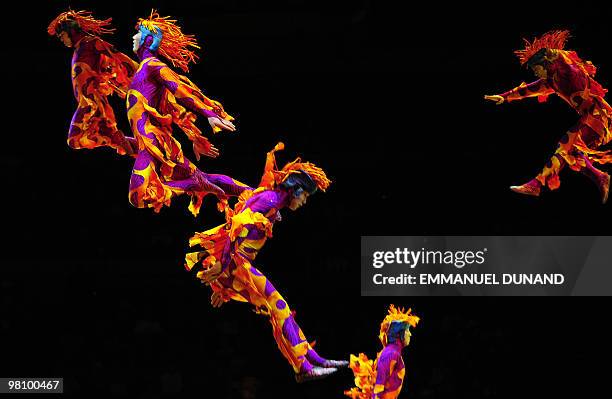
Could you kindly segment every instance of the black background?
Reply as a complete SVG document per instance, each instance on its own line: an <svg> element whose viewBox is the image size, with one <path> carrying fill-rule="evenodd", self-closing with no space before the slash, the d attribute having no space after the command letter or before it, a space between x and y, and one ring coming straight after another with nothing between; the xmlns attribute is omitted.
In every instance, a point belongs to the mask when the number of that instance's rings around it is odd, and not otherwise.
<svg viewBox="0 0 612 399"><path fill-rule="evenodd" d="M198 219L187 213L187 198L177 199L159 214L129 206L127 192L132 160L105 149L73 151L64 142L75 104L70 87L70 51L45 32L48 22L67 7L91 9L97 17L112 17L117 31L108 40L129 55L136 17L148 15L151 6L178 19L185 32L196 34L203 48L200 62L191 68L190 78L237 118L238 132L213 137L222 157L198 163L203 170L228 174L253 185L259 181L266 153L279 139L287 144L279 163L300 156L323 167L334 182L327 194L318 194L296 213L286 212L256 263L297 311L297 320L322 354L336 359L362 351L373 357L379 349L377 330L390 301L412 308L422 319L405 354L407 369L403 397L507 397L513 395L576 393L586 397L603 385L603 371L595 363L609 347L604 319L610 301L596 298L363 298L359 297L359 236L364 235L595 235L610 234L610 206L601 205L596 187L581 175L564 170L561 189L537 198L519 196L507 188L531 180L553 153L557 141L578 117L565 103L553 96L543 105L532 99L497 107L481 99L533 79L512 53L522 41L551 29L568 28L574 33L569 46L599 67L598 79L605 87L612 84L609 11L599 3L581 2L569 8L554 5L533 9L532 3L482 6L431 2L398 9L395 2L358 1L334 3L295 1L260 4L245 1L69 2L33 4L9 17L17 27L5 30L5 93L3 145L5 233L2 255L1 308L2 376L64 376L66 392L81 396L154 398L174 395L227 398L337 398L353 384L349 370L323 381L297 385L273 341L268 322L241 303L227 303L218 311L209 306L209 291L182 269L189 236L223 221L209 197ZM121 100L116 102L121 128L127 131ZM191 157L186 138L177 133Z"/></svg>

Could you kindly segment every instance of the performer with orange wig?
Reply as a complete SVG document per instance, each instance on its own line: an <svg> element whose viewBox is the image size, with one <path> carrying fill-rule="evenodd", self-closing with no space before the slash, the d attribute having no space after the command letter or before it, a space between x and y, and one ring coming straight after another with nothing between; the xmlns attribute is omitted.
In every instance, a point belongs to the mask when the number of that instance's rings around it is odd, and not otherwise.
<svg viewBox="0 0 612 399"><path fill-rule="evenodd" d="M227 114L220 103L206 97L199 88L186 77L178 74L159 59L158 55L187 73L189 64L198 58L191 49L199 47L193 36L184 34L170 17L161 17L153 10L149 18L139 20L136 27L138 31L133 38L133 49L141 62L129 88L127 99L128 118L138 143L138 153L132 173L130 184L129 199L134 206L152 208L157 212L176 195L187 194L191 196L189 208L194 215L198 214L204 196L211 192L224 201L227 196L239 194L250 187L227 176L204 173L185 157L180 144L172 135L172 125L176 124L193 143L193 149L199 161L200 154L211 157L217 157L219 152L201 133L195 124L196 114L205 116L215 133L223 129L235 131L232 117Z"/></svg>
<svg viewBox="0 0 612 399"><path fill-rule="evenodd" d="M527 65L539 79L528 85L524 83L514 89L498 95L485 96L485 99L493 101L499 104L536 96L540 102L546 101L549 94L556 94L569 104L580 116L578 123L568 131L558 144L556 152L537 176L523 185L510 187L514 191L525 195L539 196L542 186L548 186L552 191L560 186L559 174L565 165L589 177L599 188L603 204L607 201L611 176L593 166L593 161L602 164L612 163L612 154L608 151L597 150L599 147L609 143L612 138L612 108L604 99L606 91L594 78L597 68L589 61L583 61L575 51L563 50L569 35L569 30L549 32L531 42L525 40L526 49L515 51L522 65Z"/></svg>
<svg viewBox="0 0 612 399"><path fill-rule="evenodd" d="M394 399L398 397L401 391L405 374L405 366L402 357L402 350L409 345L411 337L410 327L415 327L419 321L419 317L411 313L411 308L406 311L391 304L388 314L381 324L379 336L383 349L379 352L375 361L369 360L365 354L361 353L357 356L350 355L350 367L354 373L356 386L344 392L345 395L353 399Z"/></svg>
<svg viewBox="0 0 612 399"><path fill-rule="evenodd" d="M198 270L197 275L203 282L210 285L213 291L211 302L215 308L230 300L248 302L254 305L257 311L269 317L278 348L293 368L298 382L322 378L337 371L337 367L348 366L348 361L327 360L319 356L306 339L286 301L264 275L252 264L258 252L272 234L273 224L280 220L280 210L287 208L294 211L306 203L307 199L318 190L326 191L330 183L323 170L312 164L297 159L280 170L276 168L275 151L285 148L280 142L267 156L265 171L261 183L256 190L243 192L233 210L227 207L226 212L227 223L202 233L196 233L190 240L190 246L199 245L204 250L187 254L185 267L189 270Z"/></svg>
<svg viewBox="0 0 612 399"><path fill-rule="evenodd" d="M107 42L100 38L100 35L112 33L114 29L110 28L111 18L104 20L96 20L90 12L69 10L58 15L49 25L47 30L49 35L56 36L69 48L74 48L71 71L73 90L78 106L70 125L67 142L72 149L90 149L102 146L108 146L114 149L120 154L136 154L136 140L132 137L126 137L117 127L115 116L107 98L112 93L124 98L130 81L137 68L138 64L123 53L117 51Z"/></svg>

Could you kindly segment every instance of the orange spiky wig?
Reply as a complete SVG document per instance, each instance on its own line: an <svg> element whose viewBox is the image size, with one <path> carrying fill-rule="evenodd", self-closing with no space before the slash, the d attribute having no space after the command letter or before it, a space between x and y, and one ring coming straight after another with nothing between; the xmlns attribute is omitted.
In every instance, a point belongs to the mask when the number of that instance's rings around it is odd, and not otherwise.
<svg viewBox="0 0 612 399"><path fill-rule="evenodd" d="M550 31L538 38L535 38L531 43L527 39L523 38L525 45L524 49L515 51L514 53L519 59L522 66L533 56L539 51L543 49L562 50L564 49L566 43L570 36L570 32L567 30L560 30L556 31Z"/></svg>
<svg viewBox="0 0 612 399"><path fill-rule="evenodd" d="M183 33L180 27L176 24L176 20L170 19L170 17L161 17L154 8L147 19L140 18L136 26L142 33L140 45L144 44L146 37L153 36L153 41L149 48L153 51L157 51L175 66L186 72L189 72L189 64L197 62L198 56L190 48L200 49L194 35L187 35Z"/></svg>
<svg viewBox="0 0 612 399"><path fill-rule="evenodd" d="M66 31L70 27L76 25L79 29L88 34L94 35L111 34L114 30L113 28L109 28L111 24L112 18L110 18L103 20L98 20L93 17L91 12L83 10L79 11L75 11L71 10L59 14L49 25L47 31L49 35L57 35L62 31Z"/></svg>
<svg viewBox="0 0 612 399"><path fill-rule="evenodd" d="M411 308L406 311L402 308L397 308L392 303L388 310L388 314L385 318L381 324L380 329L379 338L383 345L387 345L390 331L390 327L392 327L392 323L402 323L408 326L416 327L416 326L420 319L419 317L411 313Z"/></svg>
<svg viewBox="0 0 612 399"><path fill-rule="evenodd" d="M286 181L291 174L306 173L313 181L318 189L325 192L331 183L322 169L311 163L307 162L302 162L299 157L292 162L287 163L281 170L278 169L275 157L275 152L284 149L284 144L280 141L267 155L265 169L260 185L267 188L272 189Z"/></svg>

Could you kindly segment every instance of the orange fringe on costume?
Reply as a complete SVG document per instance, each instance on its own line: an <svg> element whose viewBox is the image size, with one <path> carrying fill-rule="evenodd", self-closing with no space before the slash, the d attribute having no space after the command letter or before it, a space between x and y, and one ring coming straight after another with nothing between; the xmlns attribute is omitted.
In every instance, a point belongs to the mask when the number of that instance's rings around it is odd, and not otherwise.
<svg viewBox="0 0 612 399"><path fill-rule="evenodd" d="M162 32L163 37L157 51L176 67L180 68L186 72L190 71L188 67L191 62L195 63L199 57L193 51L188 48L192 47L200 50L200 48L194 35L189 35L183 34L180 27L175 23L178 21L169 18L169 16L161 17L154 8L147 19L140 18L136 26L137 30L141 26L156 34L158 30Z"/></svg>
<svg viewBox="0 0 612 399"><path fill-rule="evenodd" d="M266 162L263 175L259 187L265 187L268 189L272 189L283 182L290 174L302 171L306 172L313 180L321 191L325 192L331 183L322 169L311 163L307 162L302 162L299 157L287 164L280 170L278 170L275 157L275 152L279 151L284 149L284 144L280 141L271 152L267 152Z"/></svg>
<svg viewBox="0 0 612 399"><path fill-rule="evenodd" d="M220 209L225 211L227 223L236 214L240 213L243 209L248 199L255 194L265 190L273 190L287 178L291 174L301 171L308 173L315 183L318 189L325 192L328 187L333 182L328 179L325 173L322 169L311 163L307 162L301 162L301 158L297 158L292 162L287 163L280 171L276 162L275 153L285 149L284 143L280 142L271 150L267 153L266 158L263 175L258 187L254 190L246 190L238 197L238 201L233 209L228 206L226 202L220 204Z"/></svg>
<svg viewBox="0 0 612 399"><path fill-rule="evenodd" d="M107 28L111 25L112 17L104 20L98 20L93 17L91 12L83 10L79 11L74 11L69 8L69 11L61 13L49 24L47 31L50 35L57 35L58 31L59 25L67 21L73 21L77 23L80 28L85 32L93 35L112 34L115 29L113 28Z"/></svg>
<svg viewBox="0 0 612 399"><path fill-rule="evenodd" d="M369 359L364 353L360 353L358 357L352 354L350 356L349 366L353 372L355 377L354 381L356 386L350 389L344 391L344 395L349 397L352 399L371 399L373 395L373 391L375 383L376 375L374 361Z"/></svg>

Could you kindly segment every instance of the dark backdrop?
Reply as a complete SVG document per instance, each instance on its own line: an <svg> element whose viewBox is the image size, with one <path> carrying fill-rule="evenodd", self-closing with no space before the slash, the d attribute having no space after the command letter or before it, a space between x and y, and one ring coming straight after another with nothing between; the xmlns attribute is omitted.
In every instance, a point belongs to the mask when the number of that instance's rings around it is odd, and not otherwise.
<svg viewBox="0 0 612 399"><path fill-rule="evenodd" d="M30 5L8 18L17 23L16 30L7 30L5 86L3 171L5 237L3 241L1 295L2 376L57 376L65 378L66 392L81 396L157 397L167 395L230 398L337 398L353 383L349 370L323 381L296 386L290 369L276 348L267 321L242 303L227 303L219 311L209 307L209 291L183 270L182 261L190 234L210 228L223 220L209 197L199 218L188 215L186 198L177 199L159 214L131 207L126 196L132 161L106 149L71 151L64 140L75 105L70 86L69 65L71 52L45 33L48 22L67 7L91 9L98 17L112 17L117 31L109 40L129 55L136 17L148 15L152 4L163 14L177 17L185 32L196 34L203 47L201 62L191 68L190 78L236 117L239 131L213 137L222 157L198 163L205 171L225 173L254 185L259 180L266 152L280 139L286 143L281 162L299 155L323 167L334 181L328 193L315 195L300 211L286 214L257 260L258 267L272 280L297 312L297 320L323 355L337 358L362 351L373 357L379 348L377 330L390 302L410 307L423 318L405 355L407 371L403 397L505 397L517 395L595 392L602 385L603 371L594 363L609 346L602 318L609 308L607 299L567 298L363 298L359 297L359 235L594 235L610 233L610 206L601 206L595 185L571 171L563 172L561 189L537 199L512 193L507 186L530 180L553 153L557 140L578 118L558 97L539 105L535 99L498 107L481 99L533 79L512 54L523 38L563 27L574 31L570 46L600 67L598 79L605 86L612 84L609 12L602 4L581 2L571 8L533 9L531 3L481 6L430 2L399 9L395 2L360 1L335 3L298 1L260 4L245 1L69 2ZM116 101L120 125L127 130L121 102Z"/></svg>

